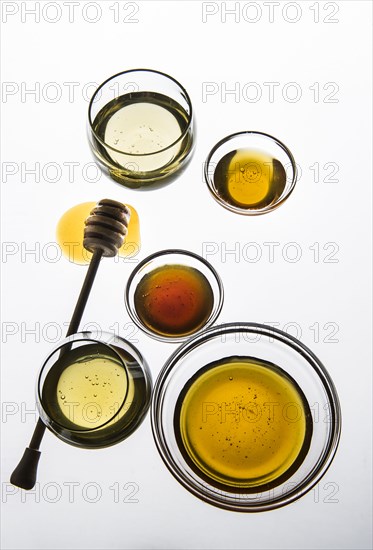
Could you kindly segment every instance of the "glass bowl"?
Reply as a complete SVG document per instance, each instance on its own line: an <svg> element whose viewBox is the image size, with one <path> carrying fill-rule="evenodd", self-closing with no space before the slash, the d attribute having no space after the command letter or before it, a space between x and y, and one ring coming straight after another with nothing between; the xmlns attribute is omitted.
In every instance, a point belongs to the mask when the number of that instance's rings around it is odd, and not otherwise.
<svg viewBox="0 0 373 550"><path fill-rule="evenodd" d="M192 104L186 89L172 77L159 71L145 69L135 69L122 72L109 78L99 86L93 95L89 106L88 119L88 137L92 151L98 163L109 176L117 182L127 187L135 189L153 189L171 182L187 164L193 150L194 136L194 125Z"/></svg>
<svg viewBox="0 0 373 550"><path fill-rule="evenodd" d="M110 446L126 438L136 430L147 413L150 403L152 384L151 375L146 361L134 346L122 338L112 333L92 332L76 333L60 342L50 354L44 363L38 376L36 390L36 400L40 416L45 425L60 439L74 446L91 449Z"/></svg>
<svg viewBox="0 0 373 550"><path fill-rule="evenodd" d="M191 335L199 332L214 323L222 308L224 296L222 283L218 274L209 262L195 253L178 249L170 249L157 252L149 256L139 263L130 276L125 291L125 303L128 313L135 324L148 335L160 341L169 342L182 342Z"/></svg>
<svg viewBox="0 0 373 550"><path fill-rule="evenodd" d="M214 146L208 156L204 166L204 176L209 190L214 198L219 204L232 212L245 215L259 215L272 211L285 201L293 191L297 178L297 168L293 156L287 147L279 140L265 133L253 131L244 131L227 136Z"/></svg>
<svg viewBox="0 0 373 550"><path fill-rule="evenodd" d="M341 423L340 407L335 387L325 368L310 350L294 338L280 331L260 324L243 323L239 324L226 324L211 328L191 339L178 348L168 360L157 378L153 394L151 412L152 429L157 448L166 466L177 480L191 493L212 505L233 511L252 512L271 510L290 503L302 496L318 482L331 464L339 442ZM227 358L244 358L259 364L276 366L278 372L293 383L304 401L308 430L302 450L293 464L285 473L269 483L248 484L244 478L229 486L206 474L205 462L199 468L183 442L180 429L184 401L191 408L187 390L194 382L198 391L202 391L202 373L206 371L206 365L215 364ZM220 438L225 423L230 417L227 436L220 439L221 449L232 449L229 445L236 444L233 431L239 426L236 415L244 406L237 401L234 409L231 402L224 411L225 417L217 417L217 430L215 436ZM277 402L260 403L260 393L251 399L257 399L256 406L262 407L263 417L267 422L263 410L273 404L273 421L285 419L289 427L295 421L294 408L296 402L288 401L286 407L279 407L281 397ZM210 400L203 402L200 412L201 418L191 418L190 429L194 434L205 428L207 419L203 414L223 414L223 405ZM251 459L265 441L264 436L260 435L257 444L251 450L247 448L248 438L230 455L221 455L235 460L239 451L245 450L245 459ZM258 430L262 424L246 422L244 429ZM286 439L282 431L278 444L287 446L292 439ZM265 429L271 430L270 416ZM224 383L233 383L233 374ZM241 414L239 421L248 420ZM211 382L208 391L214 391ZM208 460L217 458L211 455Z"/></svg>

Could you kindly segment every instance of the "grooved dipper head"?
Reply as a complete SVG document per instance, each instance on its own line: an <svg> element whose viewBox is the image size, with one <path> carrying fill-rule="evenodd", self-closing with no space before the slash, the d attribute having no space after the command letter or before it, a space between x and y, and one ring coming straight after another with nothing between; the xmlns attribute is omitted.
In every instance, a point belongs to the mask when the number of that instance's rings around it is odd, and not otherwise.
<svg viewBox="0 0 373 550"><path fill-rule="evenodd" d="M102 199L91 212L85 223L83 246L92 253L99 249L105 257L114 257L124 242L130 217L130 211L128 207L116 201L108 199Z"/></svg>

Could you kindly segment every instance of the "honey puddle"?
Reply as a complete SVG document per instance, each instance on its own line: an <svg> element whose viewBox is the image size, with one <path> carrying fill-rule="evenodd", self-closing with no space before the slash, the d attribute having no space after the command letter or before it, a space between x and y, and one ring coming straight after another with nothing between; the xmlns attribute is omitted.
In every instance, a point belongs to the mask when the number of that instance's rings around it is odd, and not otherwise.
<svg viewBox="0 0 373 550"><path fill-rule="evenodd" d="M93 208L97 205L96 202L85 202L74 206L65 212L60 219L57 225L56 232L57 241L63 253L71 262L82 265L89 264L92 254L83 247L83 242L85 221ZM136 210L132 205L127 205L131 213L127 236L126 237L124 243L118 252L119 256L124 257L133 257L139 252L141 245L139 221L139 217Z"/></svg>

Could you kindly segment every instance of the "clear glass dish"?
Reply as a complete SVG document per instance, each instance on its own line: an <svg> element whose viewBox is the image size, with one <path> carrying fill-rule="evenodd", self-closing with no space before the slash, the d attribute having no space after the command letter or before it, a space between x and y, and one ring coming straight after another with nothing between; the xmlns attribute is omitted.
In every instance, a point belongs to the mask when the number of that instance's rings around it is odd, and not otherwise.
<svg viewBox="0 0 373 550"><path fill-rule="evenodd" d="M227 324L211 328L190 339L176 350L166 363L156 381L152 400L151 415L152 429L156 445L165 464L175 478L191 493L212 505L233 511L252 512L271 510L295 501L311 489L323 476L333 460L339 441L341 425L341 415L338 397L333 383L325 368L313 353L303 344L287 334L267 326L251 323ZM245 483L234 488L220 485L193 464L180 442L179 426L181 415L180 397L185 396L185 388L197 380L199 385L201 370L212 363L231 356L249 358L278 366L285 375L294 381L309 407L312 436L308 439L305 453L286 474L271 484L248 488ZM193 429L202 429L202 421L193 424Z"/></svg>
<svg viewBox="0 0 373 550"><path fill-rule="evenodd" d="M210 152L204 166L204 176L209 190L216 201L222 206L232 212L245 215L260 215L274 210L289 197L295 186L297 178L297 169L295 161L291 152L282 142L266 133L251 131L244 131L227 136L216 144ZM238 155L243 151L250 152L240 156Z"/></svg>
<svg viewBox="0 0 373 550"><path fill-rule="evenodd" d="M73 335L60 342L50 354L41 368L36 384L36 399L40 417L50 431L62 440L74 446L91 449L111 446L123 440L133 433L141 423L147 413L150 403L152 384L151 375L146 361L134 346L115 334L103 332L81 332Z"/></svg>
<svg viewBox="0 0 373 550"><path fill-rule="evenodd" d="M198 333L215 322L222 308L224 297L223 285L219 275L209 262L200 256L192 252L178 249L169 249L157 252L149 256L140 262L129 277L125 291L125 302L126 308L133 322L148 335L160 341L169 342L182 342L192 334ZM170 275L168 279L163 281L157 280L153 287L143 292L141 289L144 281L148 280L162 270L175 267L196 274L202 277L201 285L197 280L197 287L193 287L190 292L190 300L194 302L195 308L190 310L197 312L197 304L201 304L200 310L201 314L195 324L191 321L188 327L181 328L181 324L170 334L170 327L164 326L159 328L141 313L144 305L149 299L153 300L152 305L157 303L160 307L164 307L164 315L171 323L174 318L182 319L184 300L187 308L189 303L189 287L181 288L177 286L178 273ZM172 291L168 297L165 292L160 296L155 296L149 292L163 292L163 288ZM205 316L203 306L207 307ZM202 302L198 301L198 295Z"/></svg>
<svg viewBox="0 0 373 550"><path fill-rule="evenodd" d="M190 98L184 87L172 77L158 71L146 69L135 69L122 72L111 77L101 84L94 93L89 106L88 119L88 135L91 148L100 166L118 183L133 189L153 189L171 182L187 164L193 150L194 134L193 110Z"/></svg>

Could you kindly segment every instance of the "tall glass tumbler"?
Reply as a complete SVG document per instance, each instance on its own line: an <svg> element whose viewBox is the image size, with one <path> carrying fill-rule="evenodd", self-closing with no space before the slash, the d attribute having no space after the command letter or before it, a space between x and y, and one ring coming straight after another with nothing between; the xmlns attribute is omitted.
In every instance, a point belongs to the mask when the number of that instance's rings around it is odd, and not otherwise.
<svg viewBox="0 0 373 550"><path fill-rule="evenodd" d="M89 107L88 121L89 125L88 130L91 148L99 164L114 180L127 187L139 189L160 187L173 180L175 175L186 165L193 148L193 117L192 106L188 93L174 78L158 71L143 69L135 69L126 71L113 76L98 87L91 100Z"/></svg>

